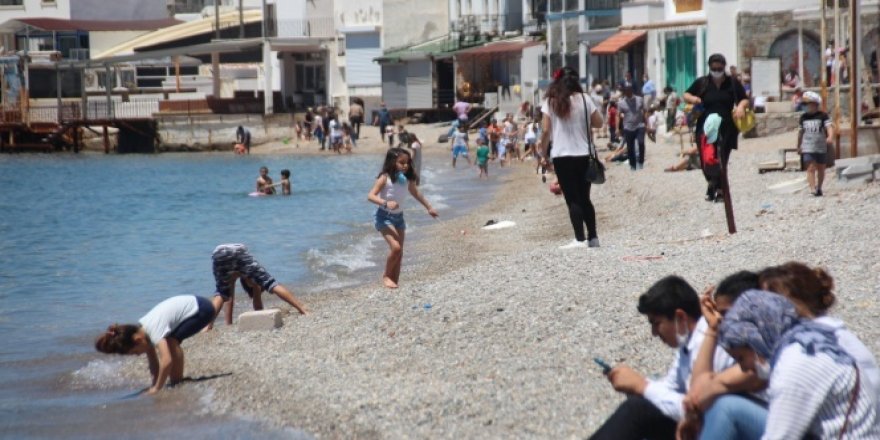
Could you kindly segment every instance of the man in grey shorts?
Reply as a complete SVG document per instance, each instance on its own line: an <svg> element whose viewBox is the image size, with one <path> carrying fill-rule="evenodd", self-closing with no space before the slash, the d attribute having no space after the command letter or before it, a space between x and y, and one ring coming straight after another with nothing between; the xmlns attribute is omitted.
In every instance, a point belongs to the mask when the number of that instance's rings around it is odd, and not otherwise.
<svg viewBox="0 0 880 440"><path fill-rule="evenodd" d="M261 295L264 290L273 293L296 309L303 315L307 313L305 306L295 298L291 291L274 279L250 254L245 244L221 244L215 248L212 255L213 271L216 287L216 295L221 296L226 304L226 324L231 326L235 288L235 281L240 278L242 286L252 299L254 310L263 310Z"/></svg>

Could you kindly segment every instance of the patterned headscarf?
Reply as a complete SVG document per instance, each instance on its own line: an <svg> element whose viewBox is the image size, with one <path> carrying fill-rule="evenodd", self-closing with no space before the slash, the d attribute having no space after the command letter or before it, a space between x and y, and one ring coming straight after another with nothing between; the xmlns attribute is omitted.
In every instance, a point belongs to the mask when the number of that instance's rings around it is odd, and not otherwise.
<svg viewBox="0 0 880 440"><path fill-rule="evenodd" d="M782 349L794 343L801 345L806 354L813 356L821 352L830 355L836 362L853 365L853 358L839 346L833 329L811 321L803 320L797 315L794 305L782 295L756 290L749 290L739 297L722 321L719 331L719 343L726 349L737 347L747 347L752 349L762 358L770 361L771 366L775 366Z"/></svg>

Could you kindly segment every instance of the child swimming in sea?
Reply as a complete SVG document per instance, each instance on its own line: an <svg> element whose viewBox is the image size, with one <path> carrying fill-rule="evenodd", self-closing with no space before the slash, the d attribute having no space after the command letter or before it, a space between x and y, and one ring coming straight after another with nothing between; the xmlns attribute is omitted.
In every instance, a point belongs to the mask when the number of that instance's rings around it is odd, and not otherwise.
<svg viewBox="0 0 880 440"><path fill-rule="evenodd" d="M137 324L113 324L95 341L95 348L100 352L109 354L132 355L146 354L152 379L148 394L154 394L163 388L166 382L173 385L183 381L184 365L184 354L180 344L186 339L196 334L209 325L222 307L222 299L219 295L210 300L206 298L192 295L170 297L158 304L139 320Z"/></svg>
<svg viewBox="0 0 880 440"><path fill-rule="evenodd" d="M291 195L292 187L290 180L290 170L285 169L280 172L281 176L281 183L280 181L282 191L282 195Z"/></svg>
<svg viewBox="0 0 880 440"><path fill-rule="evenodd" d="M256 192L261 193L266 195L270 195L275 194L275 186L272 180L268 175L269 171L267 167L262 166L259 171L260 175L258 177L256 181Z"/></svg>
<svg viewBox="0 0 880 440"><path fill-rule="evenodd" d="M398 288L402 259L406 225L403 216L402 204L408 192L425 207L430 215L436 218L438 214L419 191L417 186L418 178L413 168L410 153L401 148L390 148L387 153L381 172L378 176L368 196L369 201L379 206L374 215L374 223L376 228L387 242L390 250L383 275L383 284L388 289Z"/></svg>
<svg viewBox="0 0 880 440"><path fill-rule="evenodd" d="M263 310L261 295L264 290L273 293L292 306L301 314L307 314L307 310L303 304L296 299L291 291L283 285L278 283L250 254L245 244L221 244L214 249L212 256L213 273L215 278L216 294L220 296L227 305L225 319L227 326L232 324L235 285L235 281L240 278L240 284L252 299L254 310Z"/></svg>

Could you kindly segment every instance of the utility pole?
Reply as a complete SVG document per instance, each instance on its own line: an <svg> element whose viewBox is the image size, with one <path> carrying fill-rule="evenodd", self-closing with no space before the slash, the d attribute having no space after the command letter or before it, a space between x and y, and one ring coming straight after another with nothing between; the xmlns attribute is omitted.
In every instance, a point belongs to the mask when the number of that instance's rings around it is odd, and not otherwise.
<svg viewBox="0 0 880 440"><path fill-rule="evenodd" d="M215 24L215 39L219 40L221 39L220 24L220 8L219 6L220 0L214 0Z"/></svg>
<svg viewBox="0 0 880 440"><path fill-rule="evenodd" d="M273 105L272 57L271 54L271 46L268 37L268 30L269 26L267 20L269 19L268 14L267 0L262 0L262 16L261 22L263 46L264 82L264 114L269 115L274 112Z"/></svg>
<svg viewBox="0 0 880 440"><path fill-rule="evenodd" d="M245 36L244 16L243 13L243 0L239 0L239 38L244 40Z"/></svg>

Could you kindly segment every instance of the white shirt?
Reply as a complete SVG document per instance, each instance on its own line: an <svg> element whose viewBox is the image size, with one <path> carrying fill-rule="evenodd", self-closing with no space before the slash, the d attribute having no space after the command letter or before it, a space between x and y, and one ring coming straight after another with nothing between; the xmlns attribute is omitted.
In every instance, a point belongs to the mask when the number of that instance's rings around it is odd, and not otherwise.
<svg viewBox="0 0 880 440"><path fill-rule="evenodd" d="M549 105L548 100L544 100L541 107L542 113L548 115L551 119L551 132L553 144L551 151L551 158L570 156L589 156L588 137L586 115L591 115L597 111L597 107L588 96L576 93L570 97L571 107L570 113L566 119L562 119L555 115ZM584 107L585 102L587 107Z"/></svg>
<svg viewBox="0 0 880 440"><path fill-rule="evenodd" d="M652 130L657 128L658 124L659 116L657 112L654 113L648 117L647 122L647 129Z"/></svg>
<svg viewBox="0 0 880 440"><path fill-rule="evenodd" d="M316 129L321 128L319 129L323 130L323 120L321 116L315 115L314 119L313 126Z"/></svg>
<svg viewBox="0 0 880 440"><path fill-rule="evenodd" d="M152 344L156 345L170 332L174 329L182 322L198 312L198 303L195 295L183 295L169 298L158 304L139 320L139 322L149 337Z"/></svg>
<svg viewBox="0 0 880 440"><path fill-rule="evenodd" d="M392 183L391 177L386 175L386 182L379 194L380 198L386 201L396 201L398 206L396 209L384 208L386 211L395 214L403 213L402 202L405 200L408 193L408 183L404 184L399 179L397 183Z"/></svg>
<svg viewBox="0 0 880 440"><path fill-rule="evenodd" d="M331 119L328 125L329 126L330 134L333 137L341 137L342 133L340 129L340 124L335 119Z"/></svg>
<svg viewBox="0 0 880 440"><path fill-rule="evenodd" d="M875 357L856 335L849 331L841 320L830 316L823 316L814 319L814 322L822 324L834 329L839 345L849 354L854 358L860 370L861 380L874 395L880 396L880 369ZM880 398L878 398L878 404L880 404Z"/></svg>
<svg viewBox="0 0 880 440"><path fill-rule="evenodd" d="M765 431L762 440L776 440L799 439L809 432L823 439L837 439L845 420L856 379L854 366L837 363L826 354L807 355L799 344L792 344L784 348L771 374L768 391L770 400ZM877 417L877 397L870 392L866 382L862 379L857 401L851 411L845 439L880 439L880 421Z"/></svg>
<svg viewBox="0 0 880 440"><path fill-rule="evenodd" d="M700 318L685 347L677 350L673 362L664 378L660 380L650 380L643 396L657 407L665 416L680 422L684 416L684 410L682 404L683 399L689 388L692 370L709 325L704 318ZM713 370L719 372L731 367L735 362L721 346L716 347L713 363Z"/></svg>

